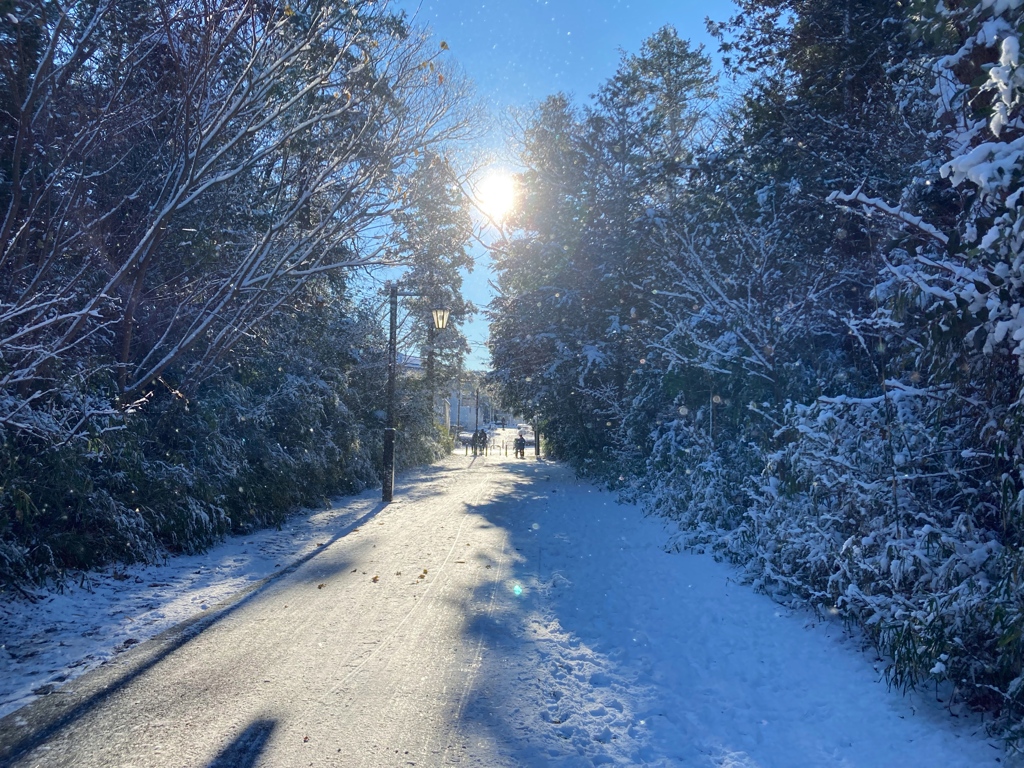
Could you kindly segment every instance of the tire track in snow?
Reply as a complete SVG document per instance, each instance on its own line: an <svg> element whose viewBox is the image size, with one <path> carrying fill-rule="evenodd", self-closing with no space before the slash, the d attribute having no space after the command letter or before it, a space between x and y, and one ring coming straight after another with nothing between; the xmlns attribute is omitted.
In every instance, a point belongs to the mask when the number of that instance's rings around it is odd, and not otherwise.
<svg viewBox="0 0 1024 768"><path fill-rule="evenodd" d="M383 638L378 642L374 650L345 675L329 692L333 695L337 693L362 670L371 661L375 658L392 642L407 623L421 610L422 606L428 602L426 598L439 589L435 580L430 580L420 598L406 613L394 628ZM469 513L463 513L456 534L438 571L443 573L451 559L457 544L460 540L467 521L469 520ZM474 505L483 496L484 490L483 484L478 482L472 490L464 489L460 495L466 497L472 492L474 496ZM467 507L471 504L463 498L459 499L462 505Z"/></svg>

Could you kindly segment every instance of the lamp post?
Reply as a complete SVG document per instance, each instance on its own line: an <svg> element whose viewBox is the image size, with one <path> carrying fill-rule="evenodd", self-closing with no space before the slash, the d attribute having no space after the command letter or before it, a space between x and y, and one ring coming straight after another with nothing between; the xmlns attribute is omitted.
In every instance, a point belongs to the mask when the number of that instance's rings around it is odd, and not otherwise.
<svg viewBox="0 0 1024 768"><path fill-rule="evenodd" d="M389 327L386 418L386 425L384 434L382 502L391 502L393 498L395 459L395 396L397 365L397 313L399 296L406 297L417 297L423 294L399 291L398 283L390 282L388 288L390 311L390 322ZM449 309L432 309L433 326L438 330L445 330L449 317Z"/></svg>
<svg viewBox="0 0 1024 768"><path fill-rule="evenodd" d="M458 381L458 401L456 421L457 423L457 430L456 437L461 436L462 397L462 382L460 377Z"/></svg>
<svg viewBox="0 0 1024 768"><path fill-rule="evenodd" d="M721 404L722 400L721 396L712 392L710 396L709 409L709 436L711 445L714 446L714 436L713 429L714 423L713 410L715 405Z"/></svg>

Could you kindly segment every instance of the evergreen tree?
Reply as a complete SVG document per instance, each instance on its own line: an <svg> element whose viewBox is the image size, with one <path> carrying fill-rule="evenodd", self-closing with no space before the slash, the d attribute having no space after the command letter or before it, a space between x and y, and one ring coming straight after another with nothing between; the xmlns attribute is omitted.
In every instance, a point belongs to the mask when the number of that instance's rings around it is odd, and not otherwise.
<svg viewBox="0 0 1024 768"><path fill-rule="evenodd" d="M410 326L408 341L420 348L429 385L436 391L442 390L462 369L464 360L470 349L461 327L475 311L475 307L461 296L462 270L472 270L473 261L467 249L472 232L472 226L463 195L454 171L446 159L430 151L422 157L410 176L406 193L409 203L394 216L398 231L398 258L411 266L402 279L402 286L421 296L403 299L418 320ZM431 311L437 308L449 309L450 314L446 331L435 331Z"/></svg>
<svg viewBox="0 0 1024 768"><path fill-rule="evenodd" d="M498 261L500 298L492 332L492 356L511 408L544 415L544 432L553 450L593 472L609 458L609 451L620 437L632 398L630 379L645 362L653 255L644 234L656 225L649 215L653 205L672 197L686 172L693 143L712 94L709 60L699 51L693 51L668 27L649 39L638 56L624 56L617 74L598 93L594 105L578 116L561 96L544 103L525 137L522 213L512 223L519 231Z"/></svg>

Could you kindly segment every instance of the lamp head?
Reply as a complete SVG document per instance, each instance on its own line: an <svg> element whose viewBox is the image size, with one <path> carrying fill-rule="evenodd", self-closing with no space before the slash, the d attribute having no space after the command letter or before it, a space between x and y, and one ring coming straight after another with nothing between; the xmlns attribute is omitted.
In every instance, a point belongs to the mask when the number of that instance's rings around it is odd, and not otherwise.
<svg viewBox="0 0 1024 768"><path fill-rule="evenodd" d="M431 311L434 323L436 329L440 330L444 330L447 325L450 313L449 309L438 308Z"/></svg>

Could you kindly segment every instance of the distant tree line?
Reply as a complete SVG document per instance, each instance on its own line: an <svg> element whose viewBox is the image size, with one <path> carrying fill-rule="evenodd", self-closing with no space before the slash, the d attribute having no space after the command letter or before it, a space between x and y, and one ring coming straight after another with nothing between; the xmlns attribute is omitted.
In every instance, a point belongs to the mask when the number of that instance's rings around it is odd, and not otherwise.
<svg viewBox="0 0 1024 768"><path fill-rule="evenodd" d="M708 548L741 563L753 584L781 599L804 602L860 627L889 661L887 675L896 686L934 686L950 706L986 709L1012 741L1024 738L1024 378L1024 235L1021 230L1024 163L1024 73L1019 56L1024 14L1018 3L917 0L739 0L735 18L709 26L720 42L727 76L719 82L708 56L665 27L631 55L586 106L552 95L521 125L521 205L496 249L499 295L493 312L491 350L505 408L540 418L549 451L679 523L678 546Z"/></svg>
<svg viewBox="0 0 1024 768"><path fill-rule="evenodd" d="M379 304L353 288L372 265L412 264L408 285L452 309L451 327L435 345L439 378L458 370L468 349L459 327L473 309L459 294L470 225L449 151L469 134L468 90L445 63L444 48L378 2L94 0L73 3L15 0L0 4L0 586L7 590L107 562L150 559L163 550L196 552L226 533L276 523L292 508L379 482L387 343ZM429 462L450 443L435 425L427 382L405 379L400 390L401 463ZM408 312L430 317L424 306L409 304Z"/></svg>

